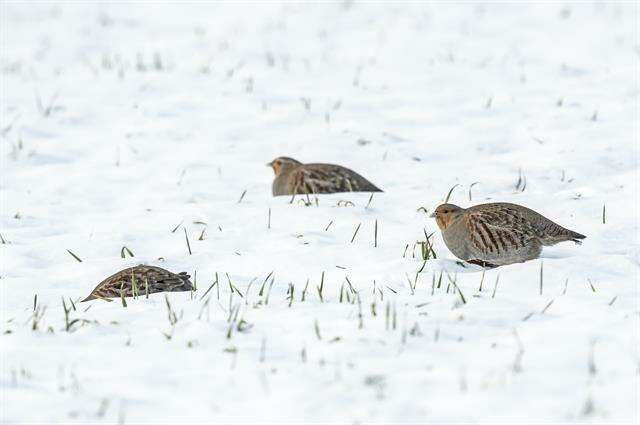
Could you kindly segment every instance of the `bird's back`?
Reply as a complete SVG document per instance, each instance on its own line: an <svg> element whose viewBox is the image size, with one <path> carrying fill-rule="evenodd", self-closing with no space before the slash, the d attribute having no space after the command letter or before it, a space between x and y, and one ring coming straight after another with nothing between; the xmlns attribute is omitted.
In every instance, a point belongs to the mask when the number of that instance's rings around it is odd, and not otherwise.
<svg viewBox="0 0 640 425"><path fill-rule="evenodd" d="M339 165L319 163L313 163L309 164L305 164L297 169L296 176L300 186L310 189L308 193L327 193L350 192L381 192L381 190L372 183L358 173L348 168Z"/></svg>
<svg viewBox="0 0 640 425"><path fill-rule="evenodd" d="M585 236L565 228L556 223L537 212L529 208L517 204L509 203L491 203L477 205L466 209L472 215L479 214L486 217L495 224L509 228L530 230L540 241L544 245L551 245L565 241L573 241L579 243L579 240L585 238Z"/></svg>

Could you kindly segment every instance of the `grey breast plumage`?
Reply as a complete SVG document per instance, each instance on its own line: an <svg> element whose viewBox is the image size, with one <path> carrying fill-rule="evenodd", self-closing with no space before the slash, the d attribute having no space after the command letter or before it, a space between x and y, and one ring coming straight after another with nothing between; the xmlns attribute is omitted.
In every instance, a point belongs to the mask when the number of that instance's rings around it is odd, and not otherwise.
<svg viewBox="0 0 640 425"><path fill-rule="evenodd" d="M140 265L122 270L100 282L83 302L95 299L104 299L124 297L130 297L136 295L143 295L147 293L188 291L193 290L193 286L189 279L190 277L185 271L177 274L156 266Z"/></svg>

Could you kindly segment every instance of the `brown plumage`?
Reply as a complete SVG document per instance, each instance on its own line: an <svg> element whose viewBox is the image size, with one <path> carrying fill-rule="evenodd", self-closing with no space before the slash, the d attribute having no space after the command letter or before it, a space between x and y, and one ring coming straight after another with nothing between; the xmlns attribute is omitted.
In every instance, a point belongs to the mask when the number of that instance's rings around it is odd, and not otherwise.
<svg viewBox="0 0 640 425"><path fill-rule="evenodd" d="M159 267L143 265L133 267L122 270L107 278L96 286L94 290L81 302L98 299L118 298L122 296L126 297L130 297L134 296L134 288L136 295L144 295L147 293L187 291L193 290L192 284L189 280L190 276L185 272L176 274Z"/></svg>
<svg viewBox="0 0 640 425"><path fill-rule="evenodd" d="M275 177L272 187L273 196L304 194L320 194L346 192L383 192L381 190L357 173L347 168L338 165L317 163L305 164L288 157L280 157L267 164L274 169Z"/></svg>
<svg viewBox="0 0 640 425"><path fill-rule="evenodd" d="M585 236L565 228L526 207L509 203L487 203L465 209L452 204L441 204L432 215L440 228L446 245L455 256L465 261L487 267L493 267L526 261L539 257L543 246L548 246L565 241L572 241L579 244Z"/></svg>

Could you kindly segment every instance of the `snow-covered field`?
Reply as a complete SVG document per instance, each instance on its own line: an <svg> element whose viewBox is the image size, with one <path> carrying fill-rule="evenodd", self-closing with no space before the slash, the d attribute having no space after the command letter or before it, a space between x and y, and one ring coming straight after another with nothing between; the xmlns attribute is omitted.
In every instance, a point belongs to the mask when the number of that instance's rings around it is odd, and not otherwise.
<svg viewBox="0 0 640 425"><path fill-rule="evenodd" d="M586 3L499 4L227 3L48 4L1 1L0 6L0 178L0 298L0 419L1 423L316 422L633 422L639 420L640 351L639 134L638 4ZM465 207L488 200L521 203L588 237L582 247L564 243L544 252L542 259L486 271L458 265L436 231L435 258L423 264L419 242L438 228L428 215L457 183L450 201ZM305 161L338 163L353 168L386 191L381 194L342 194L318 197L318 203L271 197L272 171L264 164L282 154ZM196 275L198 291L135 299L77 304L106 276L142 262Z"/></svg>

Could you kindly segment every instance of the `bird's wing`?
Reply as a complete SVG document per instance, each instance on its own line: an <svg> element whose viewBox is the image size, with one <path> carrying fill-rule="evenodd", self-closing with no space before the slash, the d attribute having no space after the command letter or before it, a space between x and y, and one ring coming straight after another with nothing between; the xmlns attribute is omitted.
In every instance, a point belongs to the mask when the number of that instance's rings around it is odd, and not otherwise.
<svg viewBox="0 0 640 425"><path fill-rule="evenodd" d="M499 253L513 251L517 251L527 246L531 240L536 238L535 230L526 218L516 210L508 207L498 207L491 209L470 211L467 215L467 224L473 244L483 252Z"/></svg>
<svg viewBox="0 0 640 425"><path fill-rule="evenodd" d="M294 193L330 193L347 192L370 191L381 191L360 175L344 167L328 164L309 164L298 168L294 171L293 178Z"/></svg>

